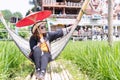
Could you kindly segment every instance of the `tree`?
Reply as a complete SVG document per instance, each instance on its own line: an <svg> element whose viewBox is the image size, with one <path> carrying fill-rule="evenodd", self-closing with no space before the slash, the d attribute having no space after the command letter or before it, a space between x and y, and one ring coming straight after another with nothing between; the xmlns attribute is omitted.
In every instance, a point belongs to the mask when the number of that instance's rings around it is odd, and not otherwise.
<svg viewBox="0 0 120 80"><path fill-rule="evenodd" d="M35 6L34 11L40 11L42 6L42 0L33 0L34 6Z"/></svg>
<svg viewBox="0 0 120 80"><path fill-rule="evenodd" d="M6 21L9 22L15 23L22 18L22 14L20 12L16 12L12 14L10 10L3 10L1 11ZM5 28L1 22L0 24L0 30L1 30L0 34L0 38L6 38L7 36L7 32L5 32L4 28ZM11 24L12 28L16 28L15 27L14 25L16 24ZM11 20L12 20L12 21L11 22Z"/></svg>
<svg viewBox="0 0 120 80"><path fill-rule="evenodd" d="M6 21L10 21L10 20L12 16L12 14L10 10L2 10L2 13Z"/></svg>
<svg viewBox="0 0 120 80"><path fill-rule="evenodd" d="M13 13L13 18L12 16L10 22L13 23L15 23L22 18L22 14L20 12L17 12Z"/></svg>
<svg viewBox="0 0 120 80"><path fill-rule="evenodd" d="M113 44L113 22L112 24L113 20L113 0L108 0L108 27L109 25L108 30L108 41L110 46L114 45Z"/></svg>
<svg viewBox="0 0 120 80"><path fill-rule="evenodd" d="M43 4L40 2L42 0L29 0L29 4L32 5L34 5L34 7L28 11L27 10L26 16L30 14L32 12L30 11L35 12L36 12L41 10L41 6L39 6Z"/></svg>
<svg viewBox="0 0 120 80"><path fill-rule="evenodd" d="M33 0L35 8L35 12L38 5L37 0Z"/></svg>
<svg viewBox="0 0 120 80"><path fill-rule="evenodd" d="M41 7L42 7L42 0L37 0L38 5Z"/></svg>
<svg viewBox="0 0 120 80"><path fill-rule="evenodd" d="M2 13L6 21L10 21L11 19L11 17L15 17L22 18L23 17L21 13L20 12L16 12L12 14L10 10L2 10Z"/></svg>
<svg viewBox="0 0 120 80"><path fill-rule="evenodd" d="M15 12L14 14L13 12L13 17L15 17L22 18L23 17L21 13L19 12Z"/></svg>
<svg viewBox="0 0 120 80"><path fill-rule="evenodd" d="M29 0L29 4L34 5L34 8L30 10L34 11L32 12L40 11L41 9L42 4L42 0Z"/></svg>

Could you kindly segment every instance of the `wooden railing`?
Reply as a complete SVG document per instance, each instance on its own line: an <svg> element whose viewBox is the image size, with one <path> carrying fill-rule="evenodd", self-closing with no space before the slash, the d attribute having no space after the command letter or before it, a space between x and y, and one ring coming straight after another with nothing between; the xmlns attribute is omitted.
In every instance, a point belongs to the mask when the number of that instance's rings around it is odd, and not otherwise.
<svg viewBox="0 0 120 80"><path fill-rule="evenodd" d="M78 16L74 14L72 14L74 15L70 14L65 15L67 14L54 14L50 16L52 17L59 18L63 18L74 19Z"/></svg>
<svg viewBox="0 0 120 80"><path fill-rule="evenodd" d="M43 6L53 6L64 5L66 7L78 7L78 8L82 6L83 2L76 2L78 3L72 2L56 2L56 0L44 0L43 4L42 2Z"/></svg>

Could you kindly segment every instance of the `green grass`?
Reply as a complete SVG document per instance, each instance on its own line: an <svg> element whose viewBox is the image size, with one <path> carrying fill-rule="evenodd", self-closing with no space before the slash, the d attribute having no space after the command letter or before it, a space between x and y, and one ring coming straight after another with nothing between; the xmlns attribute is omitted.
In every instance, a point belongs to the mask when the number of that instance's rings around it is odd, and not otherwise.
<svg viewBox="0 0 120 80"><path fill-rule="evenodd" d="M67 60L70 60L80 68L80 72L81 71L88 76L90 80L120 80L120 75L119 77L120 73L120 42L115 42L113 47L111 48L109 47L107 42L103 41L102 42L98 41L80 41L82 42L78 41L74 42L74 43L70 41L69 43L64 50L61 55L60 58L63 58Z"/></svg>
<svg viewBox="0 0 120 80"><path fill-rule="evenodd" d="M70 41L61 54L58 58L58 60L60 59L68 61L68 63L66 63L67 68L68 67L70 71L73 75L73 76L78 77L79 76L75 75L82 71L83 74L88 75L86 76L90 79L88 80L120 80L120 42L115 42L113 47L111 48L109 47L107 42L103 41L77 41L73 43L74 42ZM31 65L31 62L27 60L16 46L13 41L0 41L0 80L14 80L15 77L24 77L28 75L34 68L33 69L33 65ZM73 63L68 65L67 64L70 62L69 61ZM79 80L77 77L76 79L77 80L77 79ZM85 79L80 79L82 80L84 80ZM72 69L75 68L74 70Z"/></svg>
<svg viewBox="0 0 120 80"><path fill-rule="evenodd" d="M14 43L15 42L9 41L0 41L0 80L9 80L15 77L26 76L28 72L30 72L32 70L32 66L30 66L30 62L22 55L24 54L21 54L21 53Z"/></svg>

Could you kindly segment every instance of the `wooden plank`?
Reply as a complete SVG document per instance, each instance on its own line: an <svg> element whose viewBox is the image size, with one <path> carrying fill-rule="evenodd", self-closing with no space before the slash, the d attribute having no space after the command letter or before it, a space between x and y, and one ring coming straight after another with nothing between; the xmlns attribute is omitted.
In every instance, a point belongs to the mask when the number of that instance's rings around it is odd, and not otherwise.
<svg viewBox="0 0 120 80"><path fill-rule="evenodd" d="M64 76L64 80L69 80L69 78L66 73L61 64L60 67L62 70L62 72Z"/></svg>
<svg viewBox="0 0 120 80"><path fill-rule="evenodd" d="M62 64L58 62L52 61L53 62L49 62L51 63L49 64L45 75L45 79L43 80L71 80L72 78L71 74L69 72ZM36 78L35 74L31 75L33 76L29 75L27 76L25 80L39 80L37 79Z"/></svg>
<svg viewBox="0 0 120 80"><path fill-rule="evenodd" d="M52 80L59 80L58 76L60 75L57 73L57 65L56 67L54 60L51 64L51 68L53 73L52 76Z"/></svg>
<svg viewBox="0 0 120 80"><path fill-rule="evenodd" d="M54 65L56 69L56 72L57 80L62 80L60 74L60 70L58 69L60 69L58 64L55 62L54 61Z"/></svg>
<svg viewBox="0 0 120 80"><path fill-rule="evenodd" d="M50 75L51 72L50 65L49 63L47 70L45 77L45 80L51 80L51 73Z"/></svg>

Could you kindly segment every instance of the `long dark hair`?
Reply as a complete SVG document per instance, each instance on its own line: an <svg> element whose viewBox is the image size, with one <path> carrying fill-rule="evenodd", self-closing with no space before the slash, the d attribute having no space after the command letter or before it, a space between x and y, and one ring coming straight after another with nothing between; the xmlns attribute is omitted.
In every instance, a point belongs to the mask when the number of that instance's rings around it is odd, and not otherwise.
<svg viewBox="0 0 120 80"><path fill-rule="evenodd" d="M36 38L36 39L40 39L38 30L36 28L35 32L32 31L34 26L36 25L33 25L32 29L31 27L32 36Z"/></svg>
<svg viewBox="0 0 120 80"><path fill-rule="evenodd" d="M35 32L32 31L34 27L37 23L44 22L48 22L46 21L40 21L36 22L36 24L34 24L31 30L34 37L38 39L40 39L39 33L37 29L36 28ZM44 35L46 35L45 33Z"/></svg>

